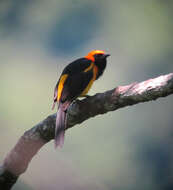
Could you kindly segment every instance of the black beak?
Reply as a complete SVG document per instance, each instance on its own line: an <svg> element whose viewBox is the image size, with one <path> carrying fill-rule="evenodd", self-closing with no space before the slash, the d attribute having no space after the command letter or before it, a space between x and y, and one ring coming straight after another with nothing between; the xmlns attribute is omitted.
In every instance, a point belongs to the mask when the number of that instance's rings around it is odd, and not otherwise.
<svg viewBox="0 0 173 190"><path fill-rule="evenodd" d="M106 58L110 56L110 54L104 54L105 59Z"/></svg>

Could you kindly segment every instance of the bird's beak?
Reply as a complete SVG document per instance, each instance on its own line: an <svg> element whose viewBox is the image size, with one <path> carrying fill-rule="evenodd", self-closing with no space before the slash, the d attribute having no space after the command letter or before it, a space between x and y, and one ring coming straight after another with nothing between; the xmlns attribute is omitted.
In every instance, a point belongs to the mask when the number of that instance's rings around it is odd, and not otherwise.
<svg viewBox="0 0 173 190"><path fill-rule="evenodd" d="M104 54L105 59L106 58L110 56L110 54Z"/></svg>

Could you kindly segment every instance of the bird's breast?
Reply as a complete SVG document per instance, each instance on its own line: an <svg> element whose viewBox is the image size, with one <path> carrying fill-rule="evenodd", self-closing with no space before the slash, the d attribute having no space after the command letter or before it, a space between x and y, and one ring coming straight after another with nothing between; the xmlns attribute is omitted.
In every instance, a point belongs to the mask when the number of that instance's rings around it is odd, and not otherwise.
<svg viewBox="0 0 173 190"><path fill-rule="evenodd" d="M89 71L90 70L92 69L93 73L93 77L92 78L86 87L83 91L80 96L82 96L86 95L92 86L94 81L95 81L97 76L98 70L97 65L96 67L93 63L92 68L91 65L90 66L91 68L88 70L87 69L90 67L88 67L86 70Z"/></svg>

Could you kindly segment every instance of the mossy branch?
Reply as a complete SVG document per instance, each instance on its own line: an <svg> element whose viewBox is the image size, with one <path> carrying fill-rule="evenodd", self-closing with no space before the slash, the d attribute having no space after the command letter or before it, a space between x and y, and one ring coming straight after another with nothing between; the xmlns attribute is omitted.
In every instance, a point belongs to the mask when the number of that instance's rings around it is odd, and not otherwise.
<svg viewBox="0 0 173 190"><path fill-rule="evenodd" d="M104 114L110 111L112 111L128 106L144 102L155 100L158 98L167 96L173 93L173 73L169 73L171 74L161 76L138 83L133 83L129 85L116 87L115 89L110 90L103 93L99 93L93 96L86 98L82 100L77 100L69 107L67 115L67 129L72 127L90 118L100 114ZM17 143L14 147L5 158L2 165L0 167L0 189L9 190L15 183L20 175L25 172L30 162L33 157L39 150L42 146L54 138L55 124L56 114L52 114L29 130L24 133L20 138Z"/></svg>

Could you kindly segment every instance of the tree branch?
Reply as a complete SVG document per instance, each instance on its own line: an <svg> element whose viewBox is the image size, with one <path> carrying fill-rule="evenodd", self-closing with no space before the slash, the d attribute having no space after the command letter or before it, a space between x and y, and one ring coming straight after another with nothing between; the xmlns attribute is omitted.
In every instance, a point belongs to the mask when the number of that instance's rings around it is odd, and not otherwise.
<svg viewBox="0 0 173 190"><path fill-rule="evenodd" d="M72 127L88 119L97 115L107 113L107 112L117 110L117 109L147 101L155 100L160 97L164 97L173 94L173 73L152 79L138 83L133 83L129 85L125 86L120 86L112 90L103 93L99 93L91 97L81 100L77 100L71 104L68 110L67 117L67 129ZM56 114L52 114L29 130L24 133L20 138L17 143L14 147L9 153L4 160L3 163L0 167L0 189L10 189L14 184L17 180L20 175L25 172L27 168L29 163L33 157L39 150L42 146L54 138L55 124Z"/></svg>

